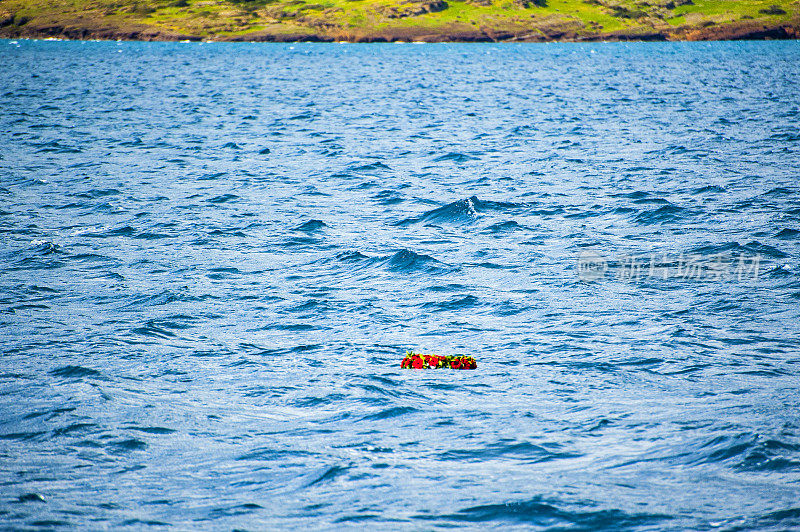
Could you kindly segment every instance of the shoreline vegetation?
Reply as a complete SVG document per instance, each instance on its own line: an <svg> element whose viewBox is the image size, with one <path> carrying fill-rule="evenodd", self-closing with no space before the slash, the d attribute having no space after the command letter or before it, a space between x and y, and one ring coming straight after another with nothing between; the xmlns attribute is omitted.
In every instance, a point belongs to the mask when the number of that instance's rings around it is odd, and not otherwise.
<svg viewBox="0 0 800 532"><path fill-rule="evenodd" d="M44 38L173 41L253 41L270 42L335 41L358 42L538 42L561 41L676 41L762 39L800 39L800 0L0 0L0 38Z"/></svg>

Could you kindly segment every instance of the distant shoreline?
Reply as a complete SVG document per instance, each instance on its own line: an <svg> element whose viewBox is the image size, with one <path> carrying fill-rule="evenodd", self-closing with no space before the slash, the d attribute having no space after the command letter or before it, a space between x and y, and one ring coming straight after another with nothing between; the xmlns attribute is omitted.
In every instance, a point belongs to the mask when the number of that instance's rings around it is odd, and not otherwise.
<svg viewBox="0 0 800 532"><path fill-rule="evenodd" d="M445 32L432 32L426 28L416 29L343 33L283 32L253 32L248 34L204 36L166 31L155 27L129 28L93 28L53 25L26 28L25 31L10 32L5 28L0 28L0 38L12 39L21 38L42 39L150 41L270 42L279 43L304 42L339 42L360 43L405 42L495 43L504 42L614 42L765 40L800 40L800 24L734 23L701 28L685 27L666 30L601 32L580 34L567 32L548 35L538 32L531 32L490 29L478 29L471 31Z"/></svg>
<svg viewBox="0 0 800 532"><path fill-rule="evenodd" d="M545 42L795 40L800 39L800 4L795 0L634 0L1 0L0 5L0 38L56 38L79 40L285 42Z"/></svg>

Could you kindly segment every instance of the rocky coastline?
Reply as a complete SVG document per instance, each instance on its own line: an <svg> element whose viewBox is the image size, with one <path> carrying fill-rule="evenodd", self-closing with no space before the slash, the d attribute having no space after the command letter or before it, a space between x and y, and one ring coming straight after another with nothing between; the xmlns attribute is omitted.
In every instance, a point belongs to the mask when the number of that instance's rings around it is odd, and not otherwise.
<svg viewBox="0 0 800 532"><path fill-rule="evenodd" d="M646 18L630 19L633 23L624 27L608 28L567 15L546 16L544 21L518 18L512 23L497 20L492 24L476 23L470 24L460 23L432 24L431 18L442 14L439 10L447 9L447 3L441 0L401 4L397 7L385 8L380 14L383 21L420 19L418 24L370 23L356 26L337 23L320 18L298 17L288 23L279 21L265 26L239 25L243 20L234 18L224 31L208 30L194 31L192 27L153 22L145 17L124 18L104 16L89 12L85 14L43 12L42 16L35 17L0 9L0 38L11 38L90 40L275 42L342 42L365 43L394 42L585 42L608 41L707 41L730 40L787 40L800 38L800 15L779 10L784 16L779 19L761 15L757 18L746 16L733 20L686 19L685 24L669 24L648 14ZM602 0L582 0L586 3L606 2L599 6L616 17L637 14ZM546 4L546 0L513 0L524 3L522 10ZM693 4L692 0L674 0L665 4L672 9L677 5ZM658 5L644 3L654 9L659 10Z"/></svg>

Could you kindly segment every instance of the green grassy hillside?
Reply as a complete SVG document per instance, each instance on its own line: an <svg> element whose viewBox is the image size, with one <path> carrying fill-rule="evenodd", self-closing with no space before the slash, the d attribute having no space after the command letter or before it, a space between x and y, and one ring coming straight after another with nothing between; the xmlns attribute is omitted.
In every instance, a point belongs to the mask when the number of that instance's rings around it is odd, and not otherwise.
<svg viewBox="0 0 800 532"><path fill-rule="evenodd" d="M470 41L503 40L543 41L549 40L628 39L658 40L665 39L796 38L800 33L800 0L0 0L0 37L59 37L80 38L250 40L331 40L370 41L423 40L427 41L458 40Z"/></svg>

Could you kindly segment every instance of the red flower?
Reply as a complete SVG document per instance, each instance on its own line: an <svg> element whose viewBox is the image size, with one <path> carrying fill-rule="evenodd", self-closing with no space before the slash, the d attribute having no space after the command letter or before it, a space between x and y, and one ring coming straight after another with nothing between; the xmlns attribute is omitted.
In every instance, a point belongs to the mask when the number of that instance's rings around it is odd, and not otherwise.
<svg viewBox="0 0 800 532"><path fill-rule="evenodd" d="M406 369L433 369L442 368L463 369L477 369L477 364L474 358L470 356L444 356L419 354L407 351L406 355L401 362L401 368Z"/></svg>

